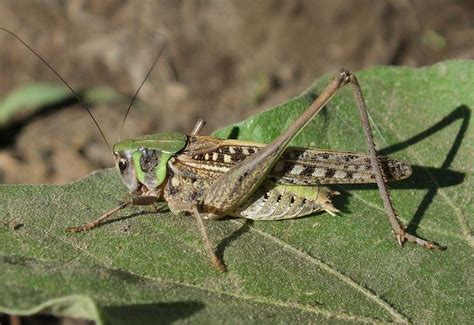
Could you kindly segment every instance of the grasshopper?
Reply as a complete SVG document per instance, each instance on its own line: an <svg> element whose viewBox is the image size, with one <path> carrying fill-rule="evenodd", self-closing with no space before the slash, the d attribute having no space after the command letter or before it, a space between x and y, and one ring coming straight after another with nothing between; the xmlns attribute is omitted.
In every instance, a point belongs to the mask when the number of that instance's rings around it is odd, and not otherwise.
<svg viewBox="0 0 474 325"><path fill-rule="evenodd" d="M411 174L411 168L406 162L378 156L374 143L363 93L356 76L345 69L341 69L308 108L277 138L269 144L219 139L209 136L199 135L205 123L200 119L189 135L172 132L153 134L120 141L114 144L112 152L116 167L123 182L132 195L97 219L80 226L66 228L66 232L81 232L91 230L124 208L139 205L153 205L160 201L166 201L172 214L185 213L194 216L213 265L219 270L225 270L225 266L215 253L202 219L218 219L228 216L257 220L278 220L298 218L322 211L332 214L338 211L331 203L331 197L338 194L323 185L330 184L351 184L377 183L390 224L400 246L406 241L415 243L430 249L442 247L436 244L408 233L395 212L386 186L386 182L408 178ZM310 148L288 147L291 141L342 87L348 84L352 86L365 135L368 150L368 154L321 150ZM107 141L90 111L83 105L88 111L105 140ZM122 129L133 102L132 98L122 125ZM159 55L148 72L147 77L158 60ZM145 78L135 94L134 100L144 82ZM64 80L60 77L74 94L76 94Z"/></svg>

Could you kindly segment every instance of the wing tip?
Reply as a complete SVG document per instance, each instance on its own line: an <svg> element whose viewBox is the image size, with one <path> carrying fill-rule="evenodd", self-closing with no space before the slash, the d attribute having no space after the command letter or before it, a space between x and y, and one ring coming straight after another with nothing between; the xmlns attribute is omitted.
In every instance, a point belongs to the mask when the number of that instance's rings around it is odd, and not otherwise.
<svg viewBox="0 0 474 325"><path fill-rule="evenodd" d="M401 160L391 159L387 159L387 170L386 170L388 178L391 181L402 180L407 178L411 176L412 174L412 169L410 165L406 162Z"/></svg>

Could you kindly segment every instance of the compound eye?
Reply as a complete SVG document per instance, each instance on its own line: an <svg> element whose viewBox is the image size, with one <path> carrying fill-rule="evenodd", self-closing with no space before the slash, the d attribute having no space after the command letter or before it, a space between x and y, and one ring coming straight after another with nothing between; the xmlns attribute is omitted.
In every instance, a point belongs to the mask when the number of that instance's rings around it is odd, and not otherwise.
<svg viewBox="0 0 474 325"><path fill-rule="evenodd" d="M121 159L118 164L118 166L120 170L121 172L122 170L122 172L126 170L128 166L128 164L127 160L123 159Z"/></svg>

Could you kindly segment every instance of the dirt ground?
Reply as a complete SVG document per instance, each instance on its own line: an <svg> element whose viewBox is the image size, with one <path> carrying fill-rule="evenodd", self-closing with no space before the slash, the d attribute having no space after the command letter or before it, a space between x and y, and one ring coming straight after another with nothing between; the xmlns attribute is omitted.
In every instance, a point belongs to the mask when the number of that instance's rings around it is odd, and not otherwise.
<svg viewBox="0 0 474 325"><path fill-rule="evenodd" d="M168 45L158 65L138 96L150 108L133 110L127 122L125 136L172 130L189 133L198 117L208 120L207 131L241 120L268 107L282 102L302 92L318 76L342 67L357 70L376 65L398 65L421 66L452 58L474 58L474 1L292 1L271 0L247 1L162 1L120 0L84 1L39 0L17 1L0 1L0 25L15 32L44 57L76 90L106 84L129 96L133 94L160 48L159 32L166 36ZM86 112L79 105L69 105L22 118L0 128L0 183L62 183L78 179L92 171L112 164L111 156ZM0 98L21 85L41 81L59 82L46 66L6 33L0 33ZM125 106L98 105L92 109L105 133L112 142L117 138Z"/></svg>

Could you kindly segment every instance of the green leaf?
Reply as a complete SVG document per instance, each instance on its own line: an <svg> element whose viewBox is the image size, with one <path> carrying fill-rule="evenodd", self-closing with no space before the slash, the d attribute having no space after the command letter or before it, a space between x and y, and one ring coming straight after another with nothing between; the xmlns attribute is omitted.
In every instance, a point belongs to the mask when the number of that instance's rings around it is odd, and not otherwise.
<svg viewBox="0 0 474 325"><path fill-rule="evenodd" d="M59 104L74 99L72 93L64 86L58 86L53 84L40 82L17 88L10 92L4 99L0 101L0 126L4 125L13 120L23 116L32 114L40 110L45 107ZM94 104L120 101L124 98L110 88L106 87L95 87L78 92L84 102L88 104Z"/></svg>
<svg viewBox="0 0 474 325"><path fill-rule="evenodd" d="M399 248L392 235L377 191L374 186L341 186L336 188L342 193L334 202L344 212L335 217L325 214L281 222L247 222L240 220L207 221L209 234L228 267L228 272L222 275L213 270L193 218L149 211L145 208L121 211L112 222L84 234L65 233L64 228L91 220L116 204L126 191L113 170L97 172L78 182L62 186L5 185L0 187L0 241L0 311L17 314L29 314L41 311L96 320L100 323L165 322L236 323L261 322L270 323L366 322L473 323L473 298L472 178L473 147L471 109L474 105L474 63L469 61L451 61L420 69L380 67L358 73L370 111L376 139L382 153L410 161L414 166L414 174L410 179L392 184L392 194L396 208L405 224L413 220L417 234L447 246L447 251L431 251L409 244ZM341 150L365 151L364 140L350 89L346 87L295 140L293 144ZM274 138L298 116L329 80L327 76L318 80L307 92L283 105L217 132L220 136L267 142Z"/></svg>

